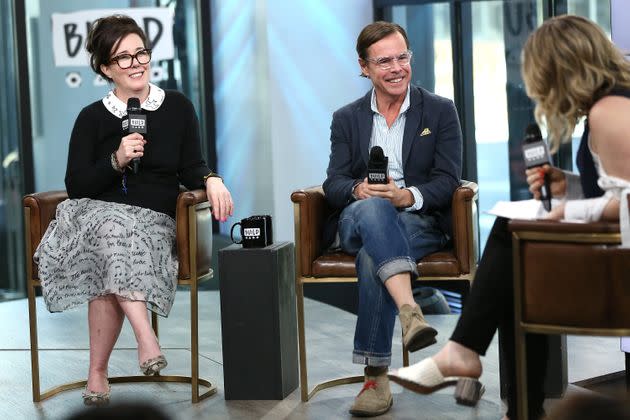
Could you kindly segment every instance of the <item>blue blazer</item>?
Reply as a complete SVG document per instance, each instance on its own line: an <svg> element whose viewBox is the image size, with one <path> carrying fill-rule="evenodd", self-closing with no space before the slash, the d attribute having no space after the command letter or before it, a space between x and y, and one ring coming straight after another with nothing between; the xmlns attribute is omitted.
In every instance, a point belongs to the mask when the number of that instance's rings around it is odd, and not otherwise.
<svg viewBox="0 0 630 420"><path fill-rule="evenodd" d="M403 139L402 156L404 179L407 187L416 186L423 196L424 202L418 213L436 215L444 232L451 235L451 201L454 190L458 187L461 175L462 157L462 135L457 112L452 101L434 94L422 88L411 85L410 91L410 106L407 112ZM336 233L339 214L343 208L352 202L352 187L367 176L367 164L369 157L369 146L373 123L373 112L371 108L371 89L365 96L341 108L334 113L331 125L331 150L327 176L323 186L327 201L336 210L327 221L324 229L323 246L328 247L333 241Z"/></svg>

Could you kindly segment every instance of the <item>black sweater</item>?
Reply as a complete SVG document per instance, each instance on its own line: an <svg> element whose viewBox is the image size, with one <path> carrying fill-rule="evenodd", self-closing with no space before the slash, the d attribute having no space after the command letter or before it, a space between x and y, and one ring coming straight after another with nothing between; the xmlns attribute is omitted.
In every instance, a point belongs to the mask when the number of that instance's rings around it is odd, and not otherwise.
<svg viewBox="0 0 630 420"><path fill-rule="evenodd" d="M144 207L175 217L176 202L180 183L189 189L203 188L203 177L210 172L201 154L200 145L199 124L193 105L184 95L175 91L166 91L166 96L161 106L156 111L147 111L147 132L144 136L146 142L138 175L129 170L125 170L127 190L126 195L122 189L122 174L114 170L111 164L111 153L117 150L123 136L122 120L109 112L101 101L94 102L81 111L75 122L70 141L65 183L69 198L89 198Z"/></svg>

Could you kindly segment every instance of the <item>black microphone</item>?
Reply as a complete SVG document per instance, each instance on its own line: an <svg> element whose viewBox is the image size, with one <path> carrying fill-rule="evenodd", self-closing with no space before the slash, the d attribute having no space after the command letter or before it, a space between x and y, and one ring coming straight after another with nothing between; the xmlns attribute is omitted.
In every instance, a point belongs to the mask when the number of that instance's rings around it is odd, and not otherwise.
<svg viewBox="0 0 630 420"><path fill-rule="evenodd" d="M367 166L368 178L368 183L375 184L388 184L388 157L384 155L383 149L379 146L375 146L371 148L369 160Z"/></svg>
<svg viewBox="0 0 630 420"><path fill-rule="evenodd" d="M526 167L528 169L536 167L541 167L546 164L551 164L549 152L547 145L542 138L541 132L537 124L534 123L529 125L526 129L525 137L523 141L522 149ZM546 211L551 211L551 192L550 188L549 177L546 172L544 175L544 182L540 189L541 199L543 205Z"/></svg>
<svg viewBox="0 0 630 420"><path fill-rule="evenodd" d="M139 98L135 97L130 97L127 102L127 116L122 121L122 125L123 131L127 134L134 133L147 134L147 117L141 107ZM133 165L132 167L135 174L139 173L140 157L135 157L132 161Z"/></svg>

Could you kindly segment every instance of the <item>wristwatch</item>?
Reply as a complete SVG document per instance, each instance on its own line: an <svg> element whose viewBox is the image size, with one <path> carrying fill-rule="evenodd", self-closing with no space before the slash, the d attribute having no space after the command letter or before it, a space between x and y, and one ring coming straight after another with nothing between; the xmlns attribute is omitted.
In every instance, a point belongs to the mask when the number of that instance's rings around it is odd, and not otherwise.
<svg viewBox="0 0 630 420"><path fill-rule="evenodd" d="M217 173L211 172L209 173L203 177L203 182L205 187L208 178L219 178L223 183L223 178L219 175Z"/></svg>

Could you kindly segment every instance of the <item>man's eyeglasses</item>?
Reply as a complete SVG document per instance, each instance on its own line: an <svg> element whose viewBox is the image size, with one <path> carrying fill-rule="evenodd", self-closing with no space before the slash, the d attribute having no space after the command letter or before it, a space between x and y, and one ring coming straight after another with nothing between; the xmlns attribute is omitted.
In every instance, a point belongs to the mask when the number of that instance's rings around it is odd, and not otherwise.
<svg viewBox="0 0 630 420"><path fill-rule="evenodd" d="M403 53L402 53L397 56L384 57L370 58L364 59L377 65L380 69L385 70L390 70L393 66L395 61L401 66L406 66L410 64L411 59L412 55L412 51L409 50Z"/></svg>
<svg viewBox="0 0 630 420"><path fill-rule="evenodd" d="M121 69L127 69L132 67L134 58L139 64L148 64L151 60L151 49L143 49L133 54L122 54L117 56L110 59L110 62L116 62Z"/></svg>

